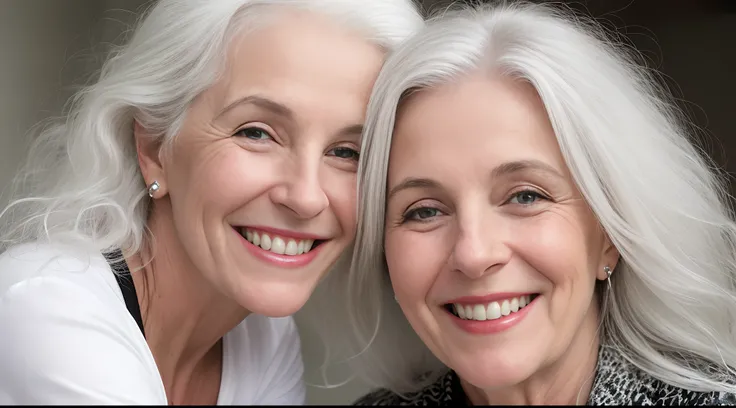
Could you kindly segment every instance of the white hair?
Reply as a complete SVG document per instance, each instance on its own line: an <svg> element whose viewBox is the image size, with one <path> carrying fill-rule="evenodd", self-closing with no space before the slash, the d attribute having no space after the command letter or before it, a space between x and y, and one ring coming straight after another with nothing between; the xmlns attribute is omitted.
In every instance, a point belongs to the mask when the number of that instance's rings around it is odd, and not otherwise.
<svg viewBox="0 0 736 408"><path fill-rule="evenodd" d="M643 371L667 383L694 391L735 391L731 368L736 367L736 342L733 329L736 312L736 232L724 176L689 138L695 132L654 74L637 61L638 54L594 21L560 8L521 2L468 8L429 20L427 27L392 53L379 75L369 105L359 175L361 200L359 209L360 219L350 273L329 276L330 302L343 295L344 304L333 305L322 319L332 334L333 350L354 353L348 362L370 383L400 392L416 391L447 370L432 354L413 331L393 298L383 247L386 188L389 153L397 112L408 94L458 81L480 70L531 83L542 100L573 180L621 255L601 312L601 342L618 350L624 357Z"/></svg>
<svg viewBox="0 0 736 408"><path fill-rule="evenodd" d="M413 0L161 0L151 7L127 43L113 52L103 66L98 80L75 95L64 122L48 128L34 141L27 162L15 179L10 203L0 214L0 251L12 245L30 241L46 240L87 245L97 250L122 248L133 254L146 243L146 219L150 201L139 168L133 134L134 119L152 132L160 146L168 148L179 130L188 107L196 96L213 85L224 70L228 45L234 37L263 23L269 11L284 7L316 12L334 19L388 51L425 24Z"/></svg>

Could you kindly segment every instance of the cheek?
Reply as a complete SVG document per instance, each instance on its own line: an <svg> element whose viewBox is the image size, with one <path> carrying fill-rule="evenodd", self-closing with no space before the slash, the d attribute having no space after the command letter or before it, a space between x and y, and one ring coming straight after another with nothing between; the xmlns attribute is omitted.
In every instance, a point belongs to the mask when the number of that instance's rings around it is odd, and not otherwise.
<svg viewBox="0 0 736 408"><path fill-rule="evenodd" d="M420 233L397 230L393 231L389 230L386 232L385 245L386 261L394 290L407 300L406 304L424 304L427 297L433 288L435 282L446 264L446 259L443 240L440 232L436 230L431 232Z"/></svg>
<svg viewBox="0 0 736 408"><path fill-rule="evenodd" d="M325 176L321 179L322 187L329 200L330 208L338 222L346 240L352 241L355 237L357 225L357 178L356 174L331 168L328 168L325 172Z"/></svg>
<svg viewBox="0 0 736 408"><path fill-rule="evenodd" d="M234 233L226 224L228 216L266 192L277 167L273 159L248 152L236 146L223 144L218 146L213 144L185 158L174 157L178 166L172 174L176 179L172 183L169 193L174 226L180 241L196 266L202 271L213 270L223 267L215 265L218 259L228 259L227 252L229 236Z"/></svg>
<svg viewBox="0 0 736 408"><path fill-rule="evenodd" d="M177 182L172 187L172 206L174 201L186 202L187 212L198 212L216 216L221 219L240 208L245 204L267 191L268 187L273 184L273 176L277 175L278 162L268 155L249 152L235 145L229 143L218 146L211 146L207 149L180 161L188 168L180 168L173 175L177 177ZM189 216L199 217L196 213Z"/></svg>
<svg viewBox="0 0 736 408"><path fill-rule="evenodd" d="M578 218L573 215L554 213L548 213L532 218L521 220L516 227L516 238L512 243L514 250L527 263L555 285L567 285L581 281L590 281L595 275L595 271L591 267L592 254L590 253L589 242L591 238Z"/></svg>
<svg viewBox="0 0 736 408"><path fill-rule="evenodd" d="M595 276L595 267L590 263L594 258L590 241L592 237L587 234L585 225L573 216L560 214L544 214L534 219L526 219L518 228L518 239L514 241L515 251L519 257L544 279L549 283L544 293L548 307L546 314L552 327L566 333L576 332L593 300Z"/></svg>

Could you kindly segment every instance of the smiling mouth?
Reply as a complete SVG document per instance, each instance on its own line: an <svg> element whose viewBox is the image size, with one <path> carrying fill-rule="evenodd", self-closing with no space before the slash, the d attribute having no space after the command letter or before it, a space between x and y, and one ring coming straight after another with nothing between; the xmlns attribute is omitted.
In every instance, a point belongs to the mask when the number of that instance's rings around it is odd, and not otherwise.
<svg viewBox="0 0 736 408"><path fill-rule="evenodd" d="M538 294L530 294L486 303L472 304L465 304L455 303L445 304L444 308L449 312L460 319L482 321L499 319L517 312L527 306L538 297Z"/></svg>
<svg viewBox="0 0 736 408"><path fill-rule="evenodd" d="M264 250L272 252L276 254L292 256L302 255L308 253L327 241L325 240L302 239L284 236L244 227L235 227L236 230L250 243Z"/></svg>

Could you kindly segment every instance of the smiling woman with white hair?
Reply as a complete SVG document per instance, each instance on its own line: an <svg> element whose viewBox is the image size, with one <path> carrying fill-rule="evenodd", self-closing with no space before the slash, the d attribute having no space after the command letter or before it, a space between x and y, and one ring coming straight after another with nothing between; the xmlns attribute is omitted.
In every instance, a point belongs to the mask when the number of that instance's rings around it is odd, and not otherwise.
<svg viewBox="0 0 736 408"><path fill-rule="evenodd" d="M108 59L98 80L79 93L65 122L41 133L19 178L18 195L2 213L0 274L0 404L200 404L204 405L303 404L305 395L299 337L291 315L302 307L321 278L335 265L353 242L356 224L356 174L362 126L370 92L386 53L424 24L412 0L161 0L154 4L128 42Z"/></svg>
<svg viewBox="0 0 736 408"><path fill-rule="evenodd" d="M338 340L349 340L355 371L382 388L358 400L357 405L543 404L686 405L734 404L736 358L736 247L736 229L723 178L690 139L689 126L649 71L637 64L633 54L590 20L556 8L520 2L466 9L437 18L389 57L375 85L368 112L359 180L361 200L353 266L350 274L333 276L347 297L344 317L322 315L323 321L349 325ZM332 306L332 314L344 309Z"/></svg>

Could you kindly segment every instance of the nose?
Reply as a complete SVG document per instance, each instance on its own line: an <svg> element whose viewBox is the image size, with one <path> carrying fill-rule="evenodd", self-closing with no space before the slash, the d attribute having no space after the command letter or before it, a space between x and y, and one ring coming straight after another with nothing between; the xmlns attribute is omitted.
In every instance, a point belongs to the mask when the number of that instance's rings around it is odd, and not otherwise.
<svg viewBox="0 0 736 408"><path fill-rule="evenodd" d="M323 188L320 178L320 172L321 156L316 159L307 159L297 160L290 165L282 166L283 174L280 183L272 189L270 194L272 202L286 209L302 219L310 219L316 217L329 206L329 200Z"/></svg>
<svg viewBox="0 0 736 408"><path fill-rule="evenodd" d="M477 279L498 270L510 260L512 252L505 242L506 232L502 220L495 219L499 216L490 215L482 216L478 213L474 216L458 217L458 222L456 240L448 262L451 269L460 272L472 279Z"/></svg>

